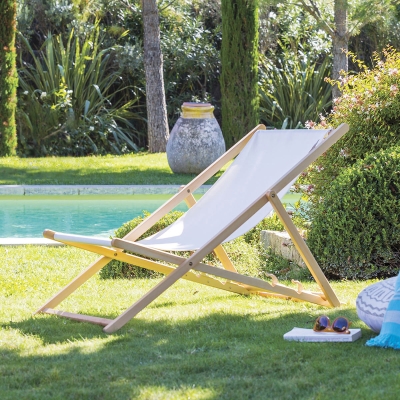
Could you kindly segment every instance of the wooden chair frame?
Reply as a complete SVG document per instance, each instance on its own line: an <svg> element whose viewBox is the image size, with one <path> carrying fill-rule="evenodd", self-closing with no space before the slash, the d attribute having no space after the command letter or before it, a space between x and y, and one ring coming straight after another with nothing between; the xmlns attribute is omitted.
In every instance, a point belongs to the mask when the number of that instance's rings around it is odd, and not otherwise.
<svg viewBox="0 0 400 400"><path fill-rule="evenodd" d="M331 130L324 140L271 187L245 210L200 248L186 258L163 251L147 247L135 241L152 226L181 202L185 200L190 207L195 203L192 193L216 173L229 161L238 155L256 131L265 127L260 125L250 131L247 135L164 204L122 239L115 238L111 240L111 248L94 244L82 243L55 238L55 232L47 230L43 233L45 237L102 255L40 308L36 312L54 314L79 321L84 321L104 326L104 332L111 333L119 329L179 279L185 279L240 294L257 294L263 296L273 296L305 301L329 307L339 307L340 302L318 264L284 208L277 194L348 131L348 125L342 124L337 129ZM270 202L322 292L305 291L300 283L294 288L283 285L271 274L272 283L260 279L247 276L238 273L220 244L240 227L243 223L267 203ZM113 259L122 261L160 272L167 276L114 320L56 310L56 306ZM219 268L202 263L203 258L211 252L215 253L220 260L224 268ZM159 260L177 265L177 268L165 265L155 260ZM148 259L139 256L153 258Z"/></svg>

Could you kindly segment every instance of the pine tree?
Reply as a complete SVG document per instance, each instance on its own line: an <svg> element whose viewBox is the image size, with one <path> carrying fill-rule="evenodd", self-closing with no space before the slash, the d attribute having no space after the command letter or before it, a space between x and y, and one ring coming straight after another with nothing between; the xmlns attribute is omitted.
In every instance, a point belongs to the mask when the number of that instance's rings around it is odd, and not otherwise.
<svg viewBox="0 0 400 400"><path fill-rule="evenodd" d="M258 110L259 106L258 87L258 0L222 0L222 46L221 51L222 69L220 81L221 85L222 129L227 147L231 147L258 123Z"/></svg>
<svg viewBox="0 0 400 400"><path fill-rule="evenodd" d="M17 5L16 0L1 0L0 3L0 156L4 156L15 155L16 152L17 140L15 118L16 102L17 104L16 93L18 83L18 79L16 67L15 35L16 31L16 13Z"/></svg>

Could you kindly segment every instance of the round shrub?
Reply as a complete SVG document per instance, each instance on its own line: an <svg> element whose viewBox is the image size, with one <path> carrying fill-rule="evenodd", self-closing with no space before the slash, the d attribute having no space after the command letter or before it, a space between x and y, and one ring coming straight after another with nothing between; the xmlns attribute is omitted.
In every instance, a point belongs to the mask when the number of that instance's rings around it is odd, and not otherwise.
<svg viewBox="0 0 400 400"><path fill-rule="evenodd" d="M113 260L103 268L102 268L99 275L103 279L140 278L149 278L161 276L161 274L157 272L116 260ZM163 217L138 239L140 240L152 235L160 231L171 224L179 218L184 213L179 211L172 211ZM143 215L137 217L132 220L127 222L115 231L115 237L122 238L137 226L146 218L151 214L147 211L143 211Z"/></svg>
<svg viewBox="0 0 400 400"><path fill-rule="evenodd" d="M319 203L315 203L312 212L312 222L308 235L308 244L326 274L332 278L355 279L386 278L398 274L400 264L400 146L394 146L371 155L342 171L332 184Z"/></svg>

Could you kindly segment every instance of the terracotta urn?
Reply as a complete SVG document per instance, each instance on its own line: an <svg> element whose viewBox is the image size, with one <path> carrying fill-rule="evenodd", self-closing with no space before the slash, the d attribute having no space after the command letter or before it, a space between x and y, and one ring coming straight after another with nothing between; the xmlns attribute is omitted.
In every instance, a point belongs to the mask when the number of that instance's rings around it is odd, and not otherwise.
<svg viewBox="0 0 400 400"><path fill-rule="evenodd" d="M174 173L193 173L198 174L206 168L222 155L225 151L225 142L219 125L213 114L214 107L208 103L183 103L181 115L174 126L170 134L166 149L168 162L170 167Z"/></svg>

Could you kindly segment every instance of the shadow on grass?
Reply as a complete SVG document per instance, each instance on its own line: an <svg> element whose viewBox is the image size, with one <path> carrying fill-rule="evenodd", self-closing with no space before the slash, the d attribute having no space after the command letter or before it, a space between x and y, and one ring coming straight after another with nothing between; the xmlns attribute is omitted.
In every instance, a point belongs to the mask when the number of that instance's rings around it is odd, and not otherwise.
<svg viewBox="0 0 400 400"><path fill-rule="evenodd" d="M203 399L257 399L330 398L335 398L337 386L340 382L340 392L349 397L367 398L357 389L364 386L367 391L371 380L371 361L377 377L372 379L377 394L389 382L386 378L380 383L379 376L386 373L394 383L399 376L391 369L390 362L400 363L395 352L387 352L385 361L375 357L381 352L364 346L365 341L374 334L363 328L363 338L353 343L310 343L286 342L281 336L294 327L312 327L315 316L303 307L303 311L275 316L264 312L249 313L248 315L217 312L198 319L195 315L182 321L159 320L151 321L137 317L115 334L106 336L99 326L76 322L52 316L43 316L1 325L3 329L10 330L35 342L32 349L24 347L2 350L0 354L4 362L0 370L0 392L7 393L6 398L52 398L125 399L129 398L160 399L198 398ZM327 310L332 318L340 314L358 322L354 309Z"/></svg>
<svg viewBox="0 0 400 400"><path fill-rule="evenodd" d="M212 335L223 335L226 331L221 328L232 323L228 331L245 328L249 334L254 335L253 330L257 330L257 336L271 335L280 337L294 327L312 328L314 323L315 319L309 312L301 312L283 315L278 311L279 317L262 319L262 313L256 313L249 315L242 315L215 313L198 319L194 316L189 321L179 322L164 320L150 321L140 318L140 314L118 331L110 335L104 333L101 326L88 323L83 323L60 317L43 314L39 314L23 321L6 323L0 326L6 329L16 329L25 335L30 335L40 339L45 345L99 338L124 337L128 334L131 339L135 340L145 332L147 336L155 337L159 334L167 334L168 337L171 332L175 333L182 330L197 331L207 328L212 327L213 331ZM324 311L323 313L334 318L339 315L344 315L351 321L358 321L358 317L354 309ZM173 307L176 303L172 301L147 306L156 309ZM182 306L199 302L197 300L178 303ZM112 318L116 316L92 314L97 317ZM221 296L221 300L226 300L226 296ZM219 300L214 295L213 300Z"/></svg>

